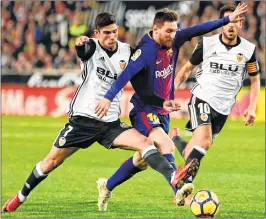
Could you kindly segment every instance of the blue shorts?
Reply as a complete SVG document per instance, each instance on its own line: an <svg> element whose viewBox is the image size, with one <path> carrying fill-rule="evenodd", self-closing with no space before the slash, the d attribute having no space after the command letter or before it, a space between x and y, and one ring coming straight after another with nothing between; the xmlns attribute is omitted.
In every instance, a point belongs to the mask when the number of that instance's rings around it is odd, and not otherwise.
<svg viewBox="0 0 266 219"><path fill-rule="evenodd" d="M151 130L156 127L160 127L164 130L167 135L169 131L169 129L170 119L169 114L165 115L160 115L153 112L136 112L133 108L130 113L130 118L132 126L142 134L145 136L148 136Z"/></svg>

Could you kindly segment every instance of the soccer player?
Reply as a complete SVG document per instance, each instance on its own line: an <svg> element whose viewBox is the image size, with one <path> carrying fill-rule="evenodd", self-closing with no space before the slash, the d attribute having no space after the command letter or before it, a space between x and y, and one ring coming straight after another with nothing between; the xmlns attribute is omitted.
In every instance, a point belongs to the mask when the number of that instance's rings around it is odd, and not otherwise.
<svg viewBox="0 0 266 219"><path fill-rule="evenodd" d="M134 107L130 113L131 124L144 135L150 137L155 143L160 152L164 155L176 170L174 162L174 144L167 134L169 130L169 113L162 107L165 100L174 100L174 75L179 49L185 42L196 36L202 35L231 22L242 20L243 18L239 16L246 12L246 4L238 5L238 6L232 14L221 19L204 23L191 27L180 30L177 30L177 23L178 17L176 13L167 9L156 13L153 23L152 31L144 36L138 45L127 67L105 95L104 99L100 101L96 107L96 113L101 118L106 116L111 102L115 96L126 84L130 79L136 92L131 99ZM104 206L103 210L107 209L107 204L108 200L111 196L111 192L115 187L129 179L135 174L145 169L145 165L141 160L139 153L135 153L133 157L124 162L114 175L107 179L99 179L97 183L99 191L98 206ZM186 196L192 192L194 188L193 184L188 183L181 188L176 194L177 205L182 205ZM142 96L145 90L151 90L157 94L156 100L152 104L144 100ZM178 105L175 101L174 104Z"/></svg>
<svg viewBox="0 0 266 219"><path fill-rule="evenodd" d="M94 111L97 102L104 97L104 95L114 82L125 67L130 57L130 46L117 40L118 34L118 28L115 17L111 13L104 12L97 15L95 22L95 33L98 39L90 39L85 36L79 37L76 42L77 54L81 61L83 72L83 82L78 88L69 106L69 121L59 133L48 155L34 167L21 190L4 204L1 212L14 212L23 203L34 188L41 182L47 178L48 174L62 164L64 160L76 152L80 148L84 149L97 142L108 149L112 148L131 149L139 152L144 160L154 169L163 175L174 188L182 186L184 182L191 174L194 163L192 162L187 166L181 170L177 171L172 167L165 157L161 155L150 139L142 135L135 129L119 121L121 92L115 95L110 106L110 110L104 118L98 118ZM165 101L166 109L172 111L172 101Z"/></svg>
<svg viewBox="0 0 266 219"><path fill-rule="evenodd" d="M179 152L184 158L187 164L191 159L196 159L200 162L212 144L216 135L220 133L236 101L236 97L242 86L242 82L245 78L247 72L251 82L250 97L249 107L244 114L246 116L245 125L253 125L256 115L256 107L260 90L260 82L259 67L256 58L256 48L254 44L237 35L241 26L241 22L232 22L227 25L222 27L221 33L210 37L203 37L194 50L189 60L180 70L177 74L175 80L176 89L180 84L186 80L190 73L197 65L201 64L198 68L196 74L197 81L191 91L192 95L190 102L188 105L190 115L190 119L186 126L187 129L193 132L193 137L186 143L178 134L176 129L172 130L173 140L177 147ZM220 18L232 15L236 7L225 5L220 10ZM187 180L192 183L193 178Z"/></svg>

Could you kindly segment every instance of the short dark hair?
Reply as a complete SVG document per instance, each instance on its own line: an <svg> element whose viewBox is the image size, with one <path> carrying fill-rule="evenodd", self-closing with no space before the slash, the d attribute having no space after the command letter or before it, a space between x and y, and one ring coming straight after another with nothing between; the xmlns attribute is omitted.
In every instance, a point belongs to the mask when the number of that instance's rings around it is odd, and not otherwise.
<svg viewBox="0 0 266 219"><path fill-rule="evenodd" d="M96 29L100 29L104 27L109 25L114 24L116 23L116 19L114 15L112 13L106 12L101 12L103 13L99 13L96 17L95 22L95 27Z"/></svg>
<svg viewBox="0 0 266 219"><path fill-rule="evenodd" d="M231 5L224 5L224 6L220 8L220 18L223 18L226 11L227 12L234 12L234 11L236 7Z"/></svg>
<svg viewBox="0 0 266 219"><path fill-rule="evenodd" d="M162 24L166 21L171 22L178 21L178 15L175 11L171 10L167 9L169 8L165 8L161 11L158 11L155 15L154 22L153 20L153 25L164 25Z"/></svg>

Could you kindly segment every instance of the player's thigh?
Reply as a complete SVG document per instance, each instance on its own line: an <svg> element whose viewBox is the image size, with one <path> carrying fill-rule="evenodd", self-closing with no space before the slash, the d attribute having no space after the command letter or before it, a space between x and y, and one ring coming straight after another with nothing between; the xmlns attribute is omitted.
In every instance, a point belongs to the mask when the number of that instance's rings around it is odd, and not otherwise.
<svg viewBox="0 0 266 219"><path fill-rule="evenodd" d="M153 145L153 142L147 137L138 132L136 129L132 128L131 129L125 130L116 137L113 142L111 146L115 148L119 148L127 150L135 150L142 151L149 146Z"/></svg>
<svg viewBox="0 0 266 219"><path fill-rule="evenodd" d="M212 141L212 116L211 111L212 109L208 103L200 99L193 95L191 98L190 102L188 105L190 117L190 119L185 128L193 132L194 143L202 147L207 149L210 145Z"/></svg>
<svg viewBox="0 0 266 219"><path fill-rule="evenodd" d="M85 149L94 143L102 134L102 130L105 124L105 123L86 117L78 116L74 116L69 119L69 121L59 133L56 139L55 140L53 145L58 148L70 148L72 147Z"/></svg>
<svg viewBox="0 0 266 219"><path fill-rule="evenodd" d="M158 149L162 154L166 154L170 153L173 154L175 150L175 147L173 142L163 129L162 127L156 127L151 130L149 134L149 138L153 141Z"/></svg>
<svg viewBox="0 0 266 219"><path fill-rule="evenodd" d="M169 119L168 115L166 116L162 116L162 119L160 116L153 112L139 112L133 109L130 113L130 119L132 126L142 134L145 136L149 136L150 131L157 127L162 127L162 129L164 129L167 134L169 130Z"/></svg>

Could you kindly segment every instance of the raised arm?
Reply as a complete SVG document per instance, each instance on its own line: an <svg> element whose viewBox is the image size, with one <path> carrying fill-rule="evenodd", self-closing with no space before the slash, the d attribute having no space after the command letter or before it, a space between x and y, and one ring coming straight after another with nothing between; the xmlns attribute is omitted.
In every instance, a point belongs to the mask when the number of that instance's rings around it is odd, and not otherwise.
<svg viewBox="0 0 266 219"><path fill-rule="evenodd" d="M220 19L207 22L203 23L190 27L182 29L178 31L177 32L175 38L175 44L180 46L181 45L190 40L194 37L203 35L223 26L228 24L230 22L236 22L241 21L245 18L242 16L247 10L247 5L243 4L238 4L238 5L233 13L229 16L224 17Z"/></svg>

